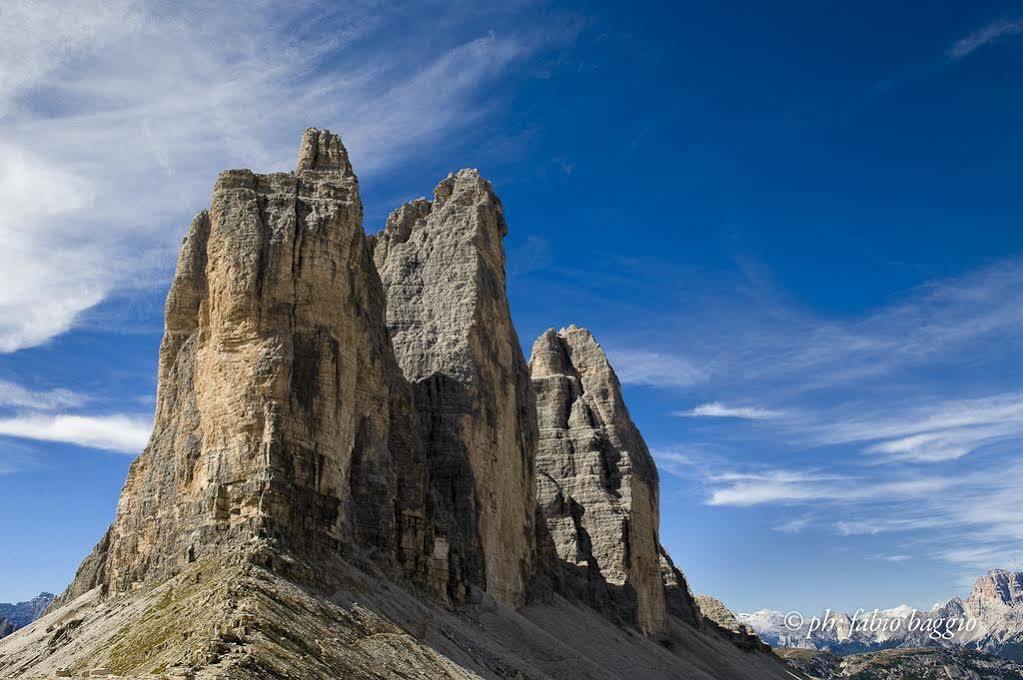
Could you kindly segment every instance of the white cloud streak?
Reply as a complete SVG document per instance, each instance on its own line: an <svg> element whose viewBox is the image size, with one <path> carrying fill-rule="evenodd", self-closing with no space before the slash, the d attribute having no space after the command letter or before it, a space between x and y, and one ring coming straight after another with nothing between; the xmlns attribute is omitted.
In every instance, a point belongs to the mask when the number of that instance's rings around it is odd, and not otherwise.
<svg viewBox="0 0 1023 680"><path fill-rule="evenodd" d="M763 420L779 417L780 412L763 408L743 406L738 407L728 406L720 402L710 402L699 405L688 411L675 412L679 417L698 417L731 418L751 420Z"/></svg>
<svg viewBox="0 0 1023 680"><path fill-rule="evenodd" d="M644 350L620 350L608 350L609 358L621 383L657 387L686 387L700 382L706 379L707 375L706 371L684 357Z"/></svg>
<svg viewBox="0 0 1023 680"><path fill-rule="evenodd" d="M1012 392L980 398L939 401L935 404L894 407L888 406L883 410L845 408L846 419L835 421L820 418L817 414L806 414L788 423L788 427L805 433L818 444L864 443L866 452L877 457L878 462L899 462L932 463L958 459L982 448L1000 442L1016 439L1023 441L1023 393Z"/></svg>
<svg viewBox="0 0 1023 680"><path fill-rule="evenodd" d="M14 408L46 411L79 406L83 405L87 400L86 396L69 390L60 388L43 391L33 391L15 383L0 379L0 406Z"/></svg>
<svg viewBox="0 0 1023 680"><path fill-rule="evenodd" d="M0 419L0 435L40 441L57 442L133 455L137 454L145 447L152 429L152 419L120 415L100 416L58 415L37 415L33 414Z"/></svg>
<svg viewBox="0 0 1023 680"><path fill-rule="evenodd" d="M680 450L670 449L655 449L650 452L659 469L682 478L691 475L694 471L703 467L701 462L696 459L688 453Z"/></svg>
<svg viewBox="0 0 1023 680"><path fill-rule="evenodd" d="M949 49L948 54L951 59L960 59L997 40L1004 37L1019 35L1023 32L1023 20L1019 19L1012 20L1002 19L991 23L959 40Z"/></svg>
<svg viewBox="0 0 1023 680"><path fill-rule="evenodd" d="M791 534L796 534L802 532L811 526L812 522L812 518L808 517L800 517L782 523L772 527L772 530L780 533Z"/></svg>
<svg viewBox="0 0 1023 680"><path fill-rule="evenodd" d="M910 478L892 481L878 482L860 478L809 471L787 470L771 470L757 473L729 473L712 477L708 482L719 487L713 490L706 504L714 506L748 506L772 503L784 504L812 502L826 503L895 500L920 497L939 492L950 485L949 480L938 478Z"/></svg>

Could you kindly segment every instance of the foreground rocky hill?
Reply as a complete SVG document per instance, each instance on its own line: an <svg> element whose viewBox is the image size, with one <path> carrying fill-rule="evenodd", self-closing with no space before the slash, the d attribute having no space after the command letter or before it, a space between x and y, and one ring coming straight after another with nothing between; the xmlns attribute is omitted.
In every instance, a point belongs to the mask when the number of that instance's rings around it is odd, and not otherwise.
<svg viewBox="0 0 1023 680"><path fill-rule="evenodd" d="M0 603L0 638L8 635L18 629L27 625L39 617L48 606L54 597L51 593L43 592L30 600L18 603Z"/></svg>
<svg viewBox="0 0 1023 680"><path fill-rule="evenodd" d="M471 169L444 178L431 200L419 199L394 211L380 235L365 236L357 179L338 136L311 129L303 137L296 171L264 175L235 169L219 175L209 209L199 214L188 229L167 303L153 436L130 470L112 525L44 617L0 642L0 678L23 678L101 672L127 677L264 678L625 678L762 679L799 677L761 644L702 617L681 572L659 544L657 469L623 402L617 379L597 341L581 328L543 334L527 364L510 318L505 288L504 211L490 184Z"/></svg>

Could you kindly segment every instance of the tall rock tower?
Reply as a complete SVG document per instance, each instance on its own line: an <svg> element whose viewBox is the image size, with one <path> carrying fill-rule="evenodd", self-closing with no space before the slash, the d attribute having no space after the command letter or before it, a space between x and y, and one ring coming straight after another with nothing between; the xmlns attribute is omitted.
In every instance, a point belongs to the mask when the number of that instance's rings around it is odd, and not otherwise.
<svg viewBox="0 0 1023 680"><path fill-rule="evenodd" d="M146 579L167 577L211 550L247 551L259 540L315 559L360 551L414 571L422 546L425 475L409 390L394 359L385 324L384 295L364 232L358 182L338 136L312 128L304 133L296 172L261 175L245 170L225 171L217 179L210 210L197 216L187 233L166 307L166 330L160 352L158 397L154 429L149 446L132 465L112 527L80 570L64 601L100 584L114 592L125 592Z"/></svg>
<svg viewBox="0 0 1023 680"><path fill-rule="evenodd" d="M510 315L505 286L505 261L502 240L507 232L502 206L491 186L476 170L463 170L444 179L435 189L433 202L419 198L392 213L383 232L374 237L374 258L387 294L387 322L398 361L415 390L416 404L423 422L432 501L439 527L447 534L453 572L485 589L506 604L523 605L534 565L534 463L537 433L535 403L527 366Z"/></svg>
<svg viewBox="0 0 1023 680"><path fill-rule="evenodd" d="M538 401L540 440L537 459L537 501L550 533L567 587L598 608L635 623L650 636L663 636L669 627L669 609L697 624L699 617L681 575L661 551L659 541L659 484L656 466L625 405L618 380L603 351L588 331L574 326L560 332L548 330L534 343L530 365Z"/></svg>

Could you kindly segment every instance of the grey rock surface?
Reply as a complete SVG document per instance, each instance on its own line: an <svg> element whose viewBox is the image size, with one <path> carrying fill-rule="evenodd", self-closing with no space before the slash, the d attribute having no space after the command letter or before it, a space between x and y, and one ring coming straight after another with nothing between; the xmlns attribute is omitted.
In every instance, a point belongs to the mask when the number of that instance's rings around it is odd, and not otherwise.
<svg viewBox="0 0 1023 680"><path fill-rule="evenodd" d="M558 332L549 329L534 343L530 363L532 380L537 394L540 434L537 462L537 500L569 583L578 583L585 598L600 608L610 608L654 637L667 631L668 610L661 568L659 532L659 482L656 466L623 401L620 384L602 349L587 330L571 327Z"/></svg>
<svg viewBox="0 0 1023 680"><path fill-rule="evenodd" d="M747 625L739 621L734 614L726 605L716 598L706 595L696 595L695 599L702 614L724 628L738 633L742 633L748 635L755 635L755 632Z"/></svg>
<svg viewBox="0 0 1023 680"><path fill-rule="evenodd" d="M412 383L423 425L433 505L448 542L447 555L453 571L512 607L524 604L535 567L534 523L534 461L536 453L536 414L527 365L512 321L507 299L503 239L507 231L502 205L490 184L474 170L462 170L438 183L432 201L421 199L405 204L391 214L383 231L374 237L374 259L387 295L387 325L403 375Z"/></svg>
<svg viewBox="0 0 1023 680"><path fill-rule="evenodd" d="M361 223L362 213L357 181L337 136L311 129L303 137L298 171L260 176L244 169L220 173L209 209L195 218L186 236L166 307L166 330L161 348L156 416L151 443L131 467L111 530L84 564L59 605L99 585L113 593L130 591L146 580L167 578L207 552L246 550L252 537L263 537L282 548L314 557L330 557L346 546L413 569L423 561L424 470L409 390L394 359L385 326L383 293Z"/></svg>

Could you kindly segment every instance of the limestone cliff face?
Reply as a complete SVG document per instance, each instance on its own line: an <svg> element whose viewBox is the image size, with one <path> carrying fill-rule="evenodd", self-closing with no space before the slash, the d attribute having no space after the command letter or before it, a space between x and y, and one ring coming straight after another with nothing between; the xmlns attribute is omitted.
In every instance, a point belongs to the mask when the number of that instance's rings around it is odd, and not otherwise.
<svg viewBox="0 0 1023 680"><path fill-rule="evenodd" d="M314 558L358 549L414 570L422 549L425 478L410 392L394 359L385 326L384 297L362 226L358 182L338 137L325 131L310 130L304 135L297 172L262 175L245 170L226 171L217 179L210 210L199 214L188 231L166 306L166 329L160 353L158 396L154 430L149 446L133 464L111 530L83 566L67 597L101 584L116 593L147 579L165 577L206 553L228 547L237 551L261 539Z"/></svg>
<svg viewBox="0 0 1023 680"><path fill-rule="evenodd" d="M568 584L597 607L617 613L655 637L665 634L669 625L669 611L696 623L695 608L681 575L662 552L659 542L658 476L656 466L623 401L620 384L602 349L588 331L572 327L560 332L549 330L534 343L530 365L537 395L540 435L537 459L537 499Z"/></svg>
<svg viewBox="0 0 1023 680"><path fill-rule="evenodd" d="M534 566L534 461L537 437L535 403L527 367L511 318L505 288L505 262L502 240L508 231L501 204L490 184L474 170L464 170L443 180L436 188L433 202L420 199L404 205L390 215L385 229L374 238L374 259L387 293L387 324L399 364L415 391L416 404L422 418L430 484L432 517L447 541L446 553L434 552L435 559L448 559L451 575L484 588L500 600L515 607L524 603Z"/></svg>

